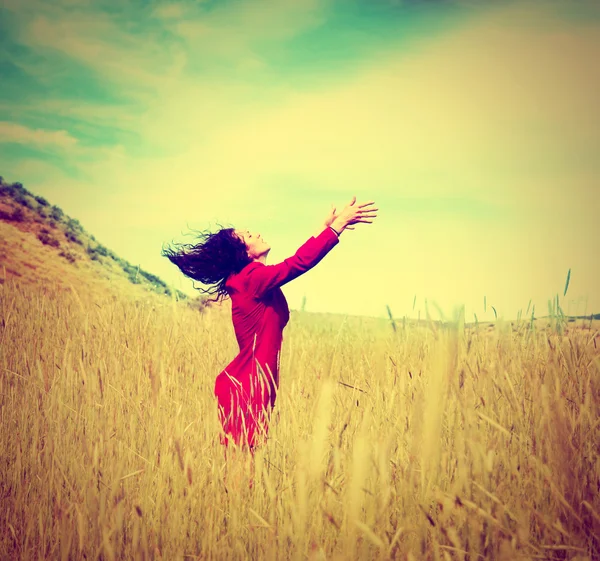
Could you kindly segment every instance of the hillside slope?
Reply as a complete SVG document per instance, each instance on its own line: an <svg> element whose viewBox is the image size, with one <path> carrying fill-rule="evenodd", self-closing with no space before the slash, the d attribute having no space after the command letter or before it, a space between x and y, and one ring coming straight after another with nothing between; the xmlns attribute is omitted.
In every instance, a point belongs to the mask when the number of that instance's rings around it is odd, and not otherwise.
<svg viewBox="0 0 600 561"><path fill-rule="evenodd" d="M141 295L151 293L164 296L173 296L171 289L160 278L126 261L104 246L83 228L79 221L68 216L58 207L52 205L43 198L32 194L19 183L8 184L0 176L0 284L10 278L18 278L20 282L45 285L49 284L67 289L73 288L85 291L104 291L108 289L126 295ZM177 300L191 300L183 292L177 291L174 295ZM205 305L204 300L199 299L197 305Z"/></svg>

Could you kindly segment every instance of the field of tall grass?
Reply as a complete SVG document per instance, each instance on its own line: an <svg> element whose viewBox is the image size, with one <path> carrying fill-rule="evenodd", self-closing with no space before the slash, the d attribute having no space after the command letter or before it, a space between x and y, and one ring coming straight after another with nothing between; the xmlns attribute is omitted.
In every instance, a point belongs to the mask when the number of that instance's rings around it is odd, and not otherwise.
<svg viewBox="0 0 600 561"><path fill-rule="evenodd" d="M284 334L280 390L268 442L250 464L244 455L224 457L213 391L214 378L238 351L227 310L209 309L202 313L160 296L136 300L21 285L9 279L0 288L0 559L111 560L115 559L424 560L600 559L600 341L595 326L558 331L499 322L494 330L465 327L458 317L454 325L420 327L344 317L321 318L295 311Z"/></svg>

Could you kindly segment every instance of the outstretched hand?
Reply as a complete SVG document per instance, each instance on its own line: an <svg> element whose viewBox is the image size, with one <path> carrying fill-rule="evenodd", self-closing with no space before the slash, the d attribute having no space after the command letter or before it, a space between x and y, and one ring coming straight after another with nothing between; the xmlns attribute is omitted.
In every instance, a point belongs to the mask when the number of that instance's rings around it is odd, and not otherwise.
<svg viewBox="0 0 600 561"><path fill-rule="evenodd" d="M355 224L362 223L372 223L374 218L376 218L378 209L373 207L374 201L364 203L356 204L356 198L354 195L351 200L338 215L334 205L325 221L325 226L330 226L340 233L345 229L353 230Z"/></svg>
<svg viewBox="0 0 600 561"><path fill-rule="evenodd" d="M338 216L336 213L336 206L332 204L331 209L324 222L324 226L327 227L331 226ZM352 230L355 228L347 226L346 229Z"/></svg>

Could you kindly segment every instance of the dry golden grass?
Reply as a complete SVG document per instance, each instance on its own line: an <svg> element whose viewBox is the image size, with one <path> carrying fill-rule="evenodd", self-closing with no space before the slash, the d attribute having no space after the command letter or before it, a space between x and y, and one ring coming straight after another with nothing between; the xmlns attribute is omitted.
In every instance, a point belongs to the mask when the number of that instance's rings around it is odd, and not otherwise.
<svg viewBox="0 0 600 561"><path fill-rule="evenodd" d="M0 220L0 283L8 279L18 280L20 284L28 284L33 288L44 289L47 285L51 289L58 288L69 291L72 287L81 292L94 292L99 299L108 292L131 298L143 297L149 291L143 285L133 285L110 259L104 259L102 263L93 261L85 256L85 250L76 244L66 243L62 237L62 249L66 249L79 259L72 265L59 255L61 250L44 245L36 236L43 226L30 221L17 224L18 228L13 224ZM60 237L57 233L53 232L53 236Z"/></svg>
<svg viewBox="0 0 600 561"><path fill-rule="evenodd" d="M599 441L600 363L596 325L561 336L542 329L498 323L496 330L400 326L395 334L387 323L357 318L323 318L295 312L285 333L280 391L269 441L249 466L243 457L226 458L217 438L219 428L213 394L214 377L237 352L227 308L200 313L156 295L140 301L39 288L8 279L0 288L0 559L338 559L474 560L483 559L599 559L600 553Z"/></svg>

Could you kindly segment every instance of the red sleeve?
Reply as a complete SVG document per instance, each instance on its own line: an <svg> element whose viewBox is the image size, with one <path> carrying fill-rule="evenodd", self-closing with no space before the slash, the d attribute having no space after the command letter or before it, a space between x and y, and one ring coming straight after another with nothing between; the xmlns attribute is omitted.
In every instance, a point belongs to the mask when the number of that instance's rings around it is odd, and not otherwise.
<svg viewBox="0 0 600 561"><path fill-rule="evenodd" d="M333 247L339 243L338 236L330 228L326 228L316 237L312 237L299 248L294 255L275 265L266 265L258 263L249 270L247 281L247 289L259 298L269 290L283 285L303 274L318 264Z"/></svg>

